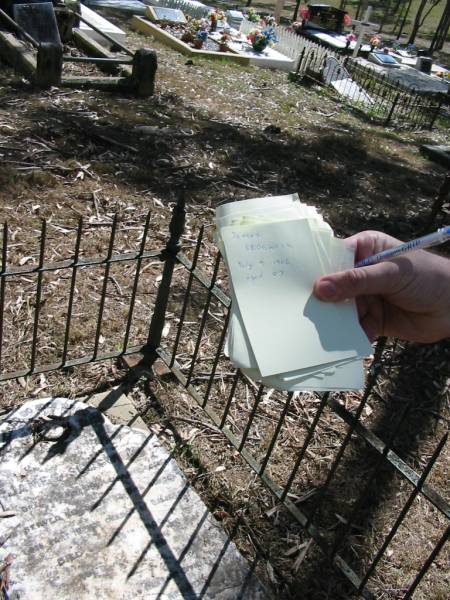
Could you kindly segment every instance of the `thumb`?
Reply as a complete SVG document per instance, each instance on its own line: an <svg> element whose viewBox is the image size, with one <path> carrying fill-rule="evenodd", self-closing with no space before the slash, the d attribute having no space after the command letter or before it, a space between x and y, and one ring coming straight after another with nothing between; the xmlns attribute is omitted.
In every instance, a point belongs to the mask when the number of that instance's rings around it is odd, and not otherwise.
<svg viewBox="0 0 450 600"><path fill-rule="evenodd" d="M392 262L385 262L365 267L355 268L324 276L314 282L313 294L320 300L334 302L356 297L362 295L385 295L393 293L396 286L398 274L398 265Z"/></svg>

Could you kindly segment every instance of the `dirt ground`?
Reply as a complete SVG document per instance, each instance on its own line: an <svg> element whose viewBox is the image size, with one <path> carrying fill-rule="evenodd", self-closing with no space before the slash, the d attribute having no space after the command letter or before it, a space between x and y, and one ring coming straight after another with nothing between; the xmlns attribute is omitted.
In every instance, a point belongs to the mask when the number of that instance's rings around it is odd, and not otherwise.
<svg viewBox="0 0 450 600"><path fill-rule="evenodd" d="M289 84L286 74L197 59L193 61L130 31L128 47L152 47L158 52L157 93L148 100L93 90L54 89L38 93L4 64L0 69L0 200L4 221L8 223L8 266L32 267L38 263L42 218L47 219L47 262L72 258L79 219L83 218L82 256L105 256L114 214L119 220L114 251L131 252L141 243L145 219L150 210L147 250L161 248L166 238L171 209L182 188L186 188L187 218L183 247L190 256L201 224L206 228L200 264L211 273L215 248L212 224L215 206L223 202L273 194L298 192L302 200L318 207L339 237L365 229L379 229L406 240L423 232L445 170L420 155L421 143L448 144L448 122L441 121L433 132L383 128L362 120L320 87ZM250 560L257 560L257 571L277 598L334 599L353 597L342 577L325 565L323 555L271 496L169 373L161 367L153 381L142 381L129 392L148 424L173 451L189 478ZM396 439L395 449L412 468L421 470L449 424L450 345L399 347L364 412L365 423L385 440L407 401L413 403ZM417 500L371 584L379 599L399 598L445 527L444 519L429 502ZM363 571L412 488L386 467L370 485L369 498L342 552L356 570ZM30 397L57 395L76 397L108 388L125 377L126 371L112 360L63 372L43 374L2 384L0 406L8 409ZM33 334L36 274L26 274L8 284L4 314L2 370L26 368ZM318 516L318 523L332 535L337 534L356 496L360 481L367 478L376 458L361 440L354 438ZM295 499L308 512L345 435L346 426L328 409L310 451L307 467L295 482ZM52 362L60 357L70 276L60 270L45 276L39 332L39 361ZM92 347L104 267L82 271L75 290L75 306L68 353L75 358ZM302 442L320 400L311 393L295 397L269 468L275 481L283 481ZM111 270L100 343L103 352L120 347L133 278L133 265L121 264ZM159 260L146 260L138 291L130 345L144 343L161 271ZM282 400L275 393L266 398L249 442L254 454L260 459L274 430ZM214 301L194 385L204 390L224 309ZM442 552L415 598L445 600L448 589L448 552ZM187 370L205 295L195 287L188 311L189 323L176 358ZM177 267L163 340L169 347L174 337L187 276ZM222 357L210 402L219 414L230 386L231 365ZM231 414L236 432L241 431L255 394L251 387L240 390ZM448 496L448 448L433 469L430 481L443 496ZM348 395L343 399L350 410L358 405L359 395ZM447 208L432 226L449 221ZM219 280L226 288L226 275L221 272Z"/></svg>

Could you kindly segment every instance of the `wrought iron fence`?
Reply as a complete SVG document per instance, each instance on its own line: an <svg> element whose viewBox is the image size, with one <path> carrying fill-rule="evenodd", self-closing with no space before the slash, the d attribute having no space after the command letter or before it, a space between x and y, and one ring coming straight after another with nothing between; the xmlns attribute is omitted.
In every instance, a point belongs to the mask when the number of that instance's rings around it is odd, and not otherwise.
<svg viewBox="0 0 450 600"><path fill-rule="evenodd" d="M385 74L380 74L372 68L361 65L353 60L347 60L345 65L354 81L361 86L372 99L373 103L371 112L374 116L387 123L391 121L408 124L414 127L432 129L443 103L444 94L436 93L422 93L414 88L406 88L397 82L393 81Z"/></svg>
<svg viewBox="0 0 450 600"><path fill-rule="evenodd" d="M299 58L296 73L296 77L311 76L319 81L336 87L336 82L340 82L338 89L340 97L346 102L375 121L385 124L394 123L420 129L432 129L441 112L445 97L443 93L424 93L412 88L406 88L397 82L392 80L386 74L381 74L371 67L364 66L352 59L318 50L304 47ZM327 76L323 77L326 70Z"/></svg>
<svg viewBox="0 0 450 600"><path fill-rule="evenodd" d="M409 516L417 499L436 511L439 534L426 538L422 565L410 567L414 574L403 586L403 598L411 598L450 536L450 504L428 481L432 469L443 456L447 435L440 439L420 471L413 468L396 446L400 430L406 425L408 411L413 409L411 399L404 399L404 407L385 431L379 431L366 415L375 395L380 393L380 380L389 381L390 371L402 368L400 358L404 348L381 339L377 345L368 372L367 387L361 396L334 393L308 394L277 392L251 381L231 366L223 351L232 302L221 287L226 280L220 255L216 255L206 270L203 266L204 230L187 253L180 251L180 241L185 219L184 202L182 195L174 208L167 244L153 251L147 248L150 214L143 226L140 241L135 250L118 251L115 246L120 225L116 217L111 221L107 253L100 257L87 257L82 253L83 221L74 230L74 245L72 258L47 264L47 224L43 222L40 234L40 246L35 265L12 266L9 262L8 227L4 225L0 277L0 381L141 352L147 369L159 358L164 361L181 386L187 391L279 504L315 543L362 597L371 598L378 591L376 575L380 562L388 557L394 538L400 529L416 527ZM352 548L355 532L365 532L361 524L373 499L374 485L395 479L394 490L386 501L394 511L390 525L377 532L380 538L374 551L368 551L364 561L356 560ZM79 348L73 337L81 278L96 272L85 289L96 290L91 300L92 332ZM27 302L20 286L21 302L29 306L28 353L20 354L21 366L13 365L12 349L17 341L17 279L27 281ZM52 275L66 278L65 302L57 300L62 312L55 320L56 306L51 306ZM357 478L343 479L342 474L354 460L362 471ZM151 303L137 305L150 284L150 278L155 283ZM326 449L321 447L321 432L327 429L336 433ZM118 311L111 293L112 288L121 290L122 311ZM170 335L164 333L168 311L177 325ZM307 485L309 469L319 463L314 486ZM51 342L56 324L60 325L59 347ZM41 352L43 346L51 348L52 361L48 361L48 354ZM120 278L114 275L114 269L126 269ZM82 314L83 327L88 328L88 315ZM384 509L382 490L376 502ZM354 453L362 446L365 453L355 458ZM119 326L111 332L106 327L112 323ZM137 334L132 333L136 319L139 323ZM157 267L149 277L149 264ZM343 480L349 492L342 491ZM108 335L115 341L108 346ZM365 540L359 541L363 553ZM303 501L313 495L313 502Z"/></svg>

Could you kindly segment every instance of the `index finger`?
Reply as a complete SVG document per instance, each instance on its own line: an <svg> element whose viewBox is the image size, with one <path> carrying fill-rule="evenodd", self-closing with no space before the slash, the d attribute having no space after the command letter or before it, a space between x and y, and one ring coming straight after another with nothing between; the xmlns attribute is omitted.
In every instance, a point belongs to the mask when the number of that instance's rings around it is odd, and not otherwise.
<svg viewBox="0 0 450 600"><path fill-rule="evenodd" d="M374 254L396 246L402 242L395 238L381 232L368 230L356 234L344 240L346 246L355 250L355 263Z"/></svg>

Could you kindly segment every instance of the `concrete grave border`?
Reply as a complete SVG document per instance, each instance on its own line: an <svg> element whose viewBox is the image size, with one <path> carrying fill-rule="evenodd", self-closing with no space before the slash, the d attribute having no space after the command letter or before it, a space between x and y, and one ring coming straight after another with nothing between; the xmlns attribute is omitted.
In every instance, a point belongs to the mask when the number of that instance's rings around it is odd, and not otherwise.
<svg viewBox="0 0 450 600"><path fill-rule="evenodd" d="M163 30L146 19L138 16L133 16L129 23L132 29L142 34L152 37L184 55L191 57L195 56L205 58L209 58L217 60L224 60L230 62L237 63L245 66L250 65L251 58L239 55L231 51L225 53L212 51L194 49L184 42L167 32Z"/></svg>

